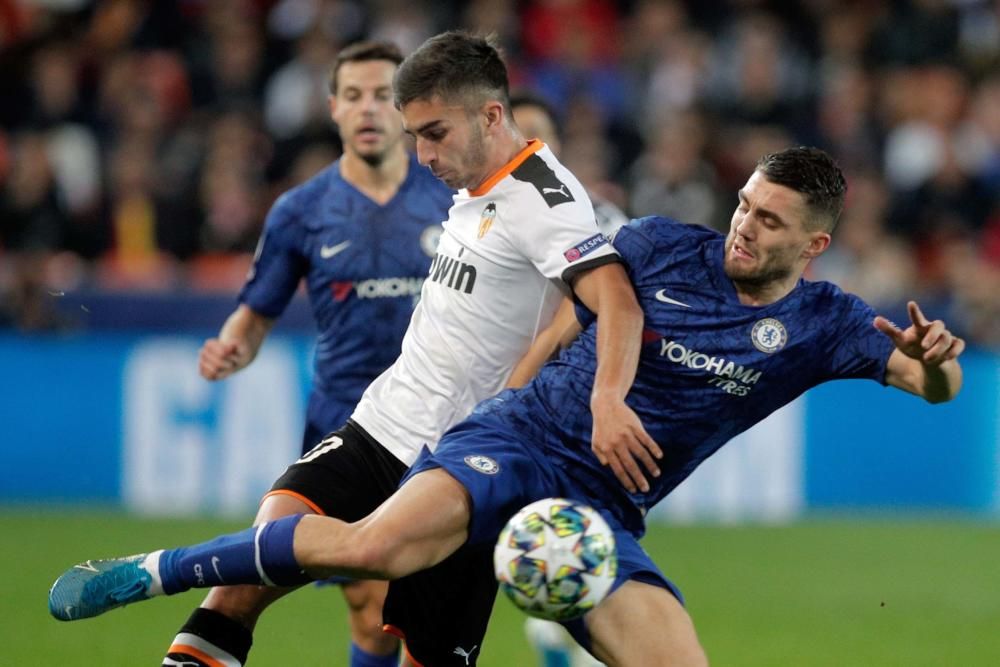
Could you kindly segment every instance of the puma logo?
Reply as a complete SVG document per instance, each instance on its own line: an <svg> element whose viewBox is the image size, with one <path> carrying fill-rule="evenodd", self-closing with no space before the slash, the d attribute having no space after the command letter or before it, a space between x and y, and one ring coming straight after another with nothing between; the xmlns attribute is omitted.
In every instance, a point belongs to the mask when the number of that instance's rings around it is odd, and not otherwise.
<svg viewBox="0 0 1000 667"><path fill-rule="evenodd" d="M469 651L464 651L466 650L459 646L453 650L453 653L462 657L465 659L465 664L470 665L469 659L471 658L472 654L478 647L478 645L474 645Z"/></svg>
<svg viewBox="0 0 1000 667"><path fill-rule="evenodd" d="M559 188L543 187L542 192L543 195L550 194L560 194L564 196L569 197L569 192L565 188L565 184L561 184Z"/></svg>

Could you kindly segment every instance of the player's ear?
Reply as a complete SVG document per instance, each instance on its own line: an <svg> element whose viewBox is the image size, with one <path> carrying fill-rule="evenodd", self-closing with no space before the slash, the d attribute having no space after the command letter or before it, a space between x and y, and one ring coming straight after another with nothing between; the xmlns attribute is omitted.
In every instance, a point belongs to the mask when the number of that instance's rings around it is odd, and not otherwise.
<svg viewBox="0 0 1000 667"><path fill-rule="evenodd" d="M831 241L831 236L828 232L818 231L812 233L810 241L803 253L803 257L811 260L820 255L828 248Z"/></svg>
<svg viewBox="0 0 1000 667"><path fill-rule="evenodd" d="M504 122L506 114L503 106L499 101L493 100L489 100L483 105L482 112L485 123L486 129L495 129L501 126Z"/></svg>
<svg viewBox="0 0 1000 667"><path fill-rule="evenodd" d="M332 119L336 112L337 100L336 95L330 94L327 98L329 110Z"/></svg>

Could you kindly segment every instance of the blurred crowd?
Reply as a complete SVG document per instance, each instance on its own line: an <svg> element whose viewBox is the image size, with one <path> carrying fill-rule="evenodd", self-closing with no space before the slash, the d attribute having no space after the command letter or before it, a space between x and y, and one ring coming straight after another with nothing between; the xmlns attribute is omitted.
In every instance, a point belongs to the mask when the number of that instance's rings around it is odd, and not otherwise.
<svg viewBox="0 0 1000 667"><path fill-rule="evenodd" d="M724 230L736 201L735 195L761 154L795 144L817 145L833 153L849 177L848 204L833 246L811 269L810 278L833 280L877 306L896 313L904 299L916 297L975 343L1000 347L1000 0L630 0L33 0L0 0L0 321L27 330L53 325L44 297L80 288L115 290L237 290L270 205L280 192L314 174L341 151L326 105L328 68L340 47L361 38L390 38L408 52L437 31L459 27L496 34L506 53L514 87L539 93L556 108L564 136L562 159L586 185L636 217L655 213Z"/></svg>

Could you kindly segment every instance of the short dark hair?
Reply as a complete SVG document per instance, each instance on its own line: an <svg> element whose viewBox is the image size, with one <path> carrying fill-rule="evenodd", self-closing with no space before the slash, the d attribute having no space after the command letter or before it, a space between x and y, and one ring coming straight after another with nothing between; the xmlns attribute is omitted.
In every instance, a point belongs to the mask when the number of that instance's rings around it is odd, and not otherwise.
<svg viewBox="0 0 1000 667"><path fill-rule="evenodd" d="M429 39L403 61L396 73L394 81L395 103L399 108L415 100L429 100L435 96L449 101L475 96L475 103L485 98L497 99L509 110L509 86L507 72L494 36L478 36L465 31L456 30L443 33ZM468 107L474 100L463 99Z"/></svg>
<svg viewBox="0 0 1000 667"><path fill-rule="evenodd" d="M843 173L829 154L817 148L801 146L765 155L757 163L756 170L760 172L771 182L788 187L803 194L811 211L815 214L807 224L832 232L839 220L843 207L847 185Z"/></svg>
<svg viewBox="0 0 1000 667"><path fill-rule="evenodd" d="M391 62L398 66L403 60L403 56L399 48L391 42L367 40L353 43L340 50L331 68L329 78L329 90L332 95L337 95L338 74L342 65L351 62L357 62L383 60Z"/></svg>

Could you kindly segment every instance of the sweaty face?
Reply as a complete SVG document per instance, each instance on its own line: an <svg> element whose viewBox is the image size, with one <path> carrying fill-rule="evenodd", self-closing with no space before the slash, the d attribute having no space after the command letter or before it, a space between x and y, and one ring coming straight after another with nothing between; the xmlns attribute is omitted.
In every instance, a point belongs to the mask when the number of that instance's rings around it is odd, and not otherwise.
<svg viewBox="0 0 1000 667"><path fill-rule="evenodd" d="M772 286L796 282L809 260L825 248L830 236L820 231L809 231L806 227L808 211L804 196L791 188L770 182L756 170L739 193L739 204L733 215L725 246L724 270L737 286L757 291L766 290ZM817 239L825 236L825 241Z"/></svg>
<svg viewBox="0 0 1000 667"><path fill-rule="evenodd" d="M392 80L396 67L391 61L375 60L343 63L337 73L337 94L331 97L331 108L333 119L337 124L346 151L353 152L370 164L379 165L388 153L398 145L402 136L402 123L400 114L393 105Z"/></svg>
<svg viewBox="0 0 1000 667"><path fill-rule="evenodd" d="M481 184L489 175L486 168L486 151L483 132L475 114L469 114L463 106L446 103L436 96L428 100L413 100L402 107L403 126L415 139L418 162L430 168L434 175L451 188L458 189L467 188L472 189Z"/></svg>

